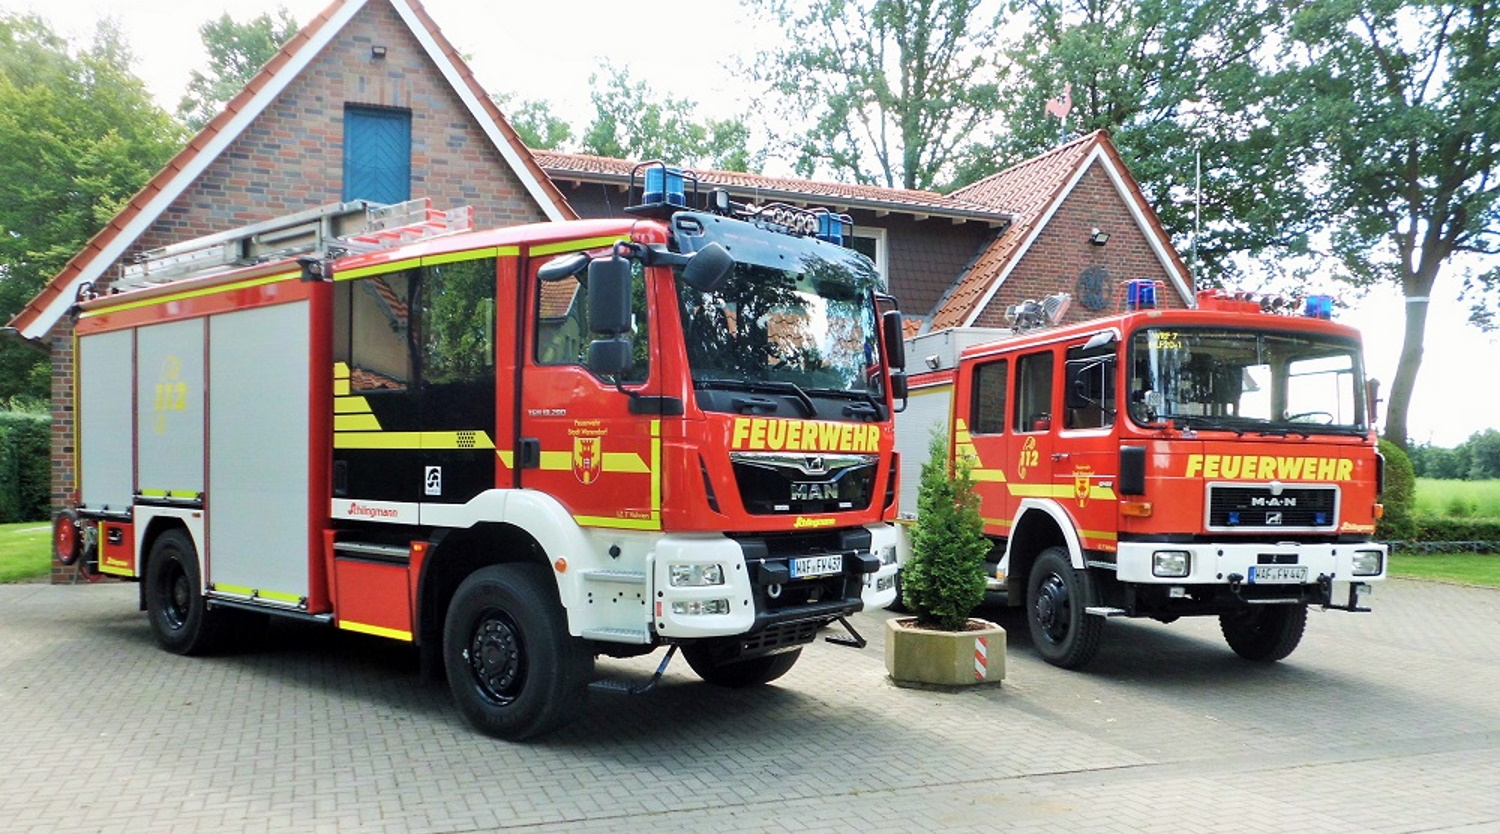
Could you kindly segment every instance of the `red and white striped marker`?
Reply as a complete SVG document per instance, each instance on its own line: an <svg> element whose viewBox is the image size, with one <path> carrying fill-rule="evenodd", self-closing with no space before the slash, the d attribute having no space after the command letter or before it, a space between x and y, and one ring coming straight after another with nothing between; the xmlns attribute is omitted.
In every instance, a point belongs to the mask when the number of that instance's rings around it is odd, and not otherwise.
<svg viewBox="0 0 1500 834"><path fill-rule="evenodd" d="M988 665L988 649L987 638L981 636L975 638L974 662L975 674L975 679L981 681L987 679Z"/></svg>

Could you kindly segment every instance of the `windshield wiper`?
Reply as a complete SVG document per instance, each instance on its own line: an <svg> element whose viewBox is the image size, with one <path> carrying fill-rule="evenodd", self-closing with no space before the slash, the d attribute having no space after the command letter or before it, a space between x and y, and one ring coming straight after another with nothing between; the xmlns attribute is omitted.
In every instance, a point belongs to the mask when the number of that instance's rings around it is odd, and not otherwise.
<svg viewBox="0 0 1500 834"><path fill-rule="evenodd" d="M810 389L811 393L842 399L862 400L862 402L850 403L843 407L842 415L866 419L879 419L884 412L883 404L869 391L842 390L825 388Z"/></svg>
<svg viewBox="0 0 1500 834"><path fill-rule="evenodd" d="M789 381L752 380L694 379L696 387L706 389L757 391L771 390L789 394L801 407L806 417L816 416L817 410L815 404L809 395L799 386ZM765 402L745 400L742 405L752 407L765 407Z"/></svg>

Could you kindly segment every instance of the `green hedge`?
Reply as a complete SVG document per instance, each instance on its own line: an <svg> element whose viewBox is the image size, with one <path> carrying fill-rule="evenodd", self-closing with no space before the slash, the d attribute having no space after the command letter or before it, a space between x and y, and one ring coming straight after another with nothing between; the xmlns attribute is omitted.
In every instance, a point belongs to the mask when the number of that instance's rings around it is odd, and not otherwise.
<svg viewBox="0 0 1500 834"><path fill-rule="evenodd" d="M1399 549L1424 549L1422 545L1430 545L1451 550L1474 550L1488 552L1500 551L1500 519L1487 518L1483 519L1436 516L1416 516L1412 522L1413 532L1410 540L1396 543Z"/></svg>
<svg viewBox="0 0 1500 834"><path fill-rule="evenodd" d="M46 414L0 411L0 523L48 520L50 512L50 420Z"/></svg>

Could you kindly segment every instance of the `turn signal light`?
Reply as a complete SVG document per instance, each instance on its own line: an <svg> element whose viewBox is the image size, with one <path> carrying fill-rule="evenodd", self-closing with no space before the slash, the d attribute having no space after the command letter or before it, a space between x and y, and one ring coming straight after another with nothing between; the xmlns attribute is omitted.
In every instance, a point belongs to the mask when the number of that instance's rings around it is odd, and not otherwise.
<svg viewBox="0 0 1500 834"><path fill-rule="evenodd" d="M1382 519L1384 515L1384 508L1382 503L1375 503L1372 508L1372 517L1377 520Z"/></svg>
<svg viewBox="0 0 1500 834"><path fill-rule="evenodd" d="M1153 508L1152 503L1148 501L1125 501L1120 503L1120 511L1123 516L1138 518L1147 518L1152 516Z"/></svg>

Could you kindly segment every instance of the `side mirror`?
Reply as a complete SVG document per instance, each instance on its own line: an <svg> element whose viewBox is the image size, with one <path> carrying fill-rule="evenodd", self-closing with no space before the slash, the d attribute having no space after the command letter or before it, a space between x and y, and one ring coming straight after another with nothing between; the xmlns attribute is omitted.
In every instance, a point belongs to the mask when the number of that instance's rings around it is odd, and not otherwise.
<svg viewBox="0 0 1500 834"><path fill-rule="evenodd" d="M598 376L618 378L630 369L632 362L632 342L628 336L619 336L614 338L598 339L591 342L588 349L587 366L591 372Z"/></svg>
<svg viewBox="0 0 1500 834"><path fill-rule="evenodd" d="M904 331L901 313L897 309L883 313L882 320L884 345L888 359L888 366L893 369L904 369L906 365L904 338Z"/></svg>
<svg viewBox="0 0 1500 834"><path fill-rule="evenodd" d="M590 262L589 254L582 252L576 252L557 257L542 266L538 271L538 279L544 282L553 282L582 273Z"/></svg>
<svg viewBox="0 0 1500 834"><path fill-rule="evenodd" d="M732 272L735 264L733 257L724 247L716 242L710 242L690 258L682 272L682 280L692 288L701 292L712 292L720 287Z"/></svg>
<svg viewBox="0 0 1500 834"><path fill-rule="evenodd" d="M615 336L630 331L632 322L631 285L631 267L627 260L616 256L591 262L588 266L588 306L590 330L596 335Z"/></svg>
<svg viewBox="0 0 1500 834"><path fill-rule="evenodd" d="M1378 405L1380 401L1379 395L1380 389L1380 380L1369 377L1366 381L1367 403L1367 423L1372 429L1378 421Z"/></svg>
<svg viewBox="0 0 1500 834"><path fill-rule="evenodd" d="M909 399L909 386L908 379L905 373L901 371L894 371L890 377L890 381L892 396L892 402L900 401L899 407L894 407L895 412L901 412L905 410Z"/></svg>

